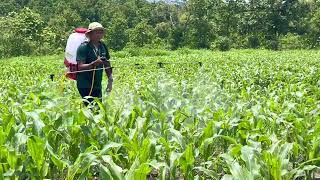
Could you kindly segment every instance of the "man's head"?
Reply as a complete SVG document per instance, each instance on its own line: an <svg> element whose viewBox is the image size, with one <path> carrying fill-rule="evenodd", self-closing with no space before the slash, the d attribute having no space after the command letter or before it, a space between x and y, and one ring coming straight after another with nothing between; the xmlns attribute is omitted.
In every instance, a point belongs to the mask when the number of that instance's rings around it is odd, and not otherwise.
<svg viewBox="0 0 320 180"><path fill-rule="evenodd" d="M89 24L88 31L85 33L87 37L90 41L100 41L103 37L105 33L105 29L104 28L101 24L97 22L94 22Z"/></svg>

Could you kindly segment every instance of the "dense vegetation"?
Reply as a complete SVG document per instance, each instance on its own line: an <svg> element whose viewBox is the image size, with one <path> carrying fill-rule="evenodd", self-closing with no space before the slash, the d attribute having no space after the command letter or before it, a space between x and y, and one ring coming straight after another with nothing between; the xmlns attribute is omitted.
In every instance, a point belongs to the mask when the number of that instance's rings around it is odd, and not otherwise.
<svg viewBox="0 0 320 180"><path fill-rule="evenodd" d="M317 49L320 45L320 0L198 0L176 1L116 0L0 0L0 11L0 179L156 179L241 179L245 180L268 179L310 179L319 174L320 161L320 65L318 61L319 53L313 50L296 50L301 49ZM83 106L74 81L65 79L62 53L68 36L75 27L87 27L93 20L101 23L108 29L104 40L110 48L114 69L114 90L108 94L104 92L102 102L97 102L98 108L91 109ZM49 74L55 74L52 82ZM230 51L222 52L212 50Z"/></svg>
<svg viewBox="0 0 320 180"><path fill-rule="evenodd" d="M72 31L74 27L87 27L89 22L96 21L100 22L108 28L105 40L112 50L120 50L126 47L149 47L165 49L175 49L183 47L227 50L231 48L264 48L276 50L284 49L319 48L320 22L320 2L316 0L226 0L202 0L172 1L168 3L161 1L129 0L34 0L0 0L0 26L1 30L0 41L0 57L17 56L22 55L55 53L63 51L67 37Z"/></svg>
<svg viewBox="0 0 320 180"><path fill-rule="evenodd" d="M81 100L73 82L59 77L63 71L62 56L32 57L21 57L0 61L0 180L4 177L12 179L41 179L45 178L58 179L98 178L105 179L179 179L221 179L278 179L312 178L316 169L320 167L320 74L319 53L314 51L291 51L275 52L256 50L246 50L215 53L207 50L192 50L182 49L173 52L147 49L141 50L134 49L114 53L114 88L110 95L105 94L97 112L81 107ZM56 74L54 81L49 80L50 73ZM157 62L162 62L162 69Z"/></svg>

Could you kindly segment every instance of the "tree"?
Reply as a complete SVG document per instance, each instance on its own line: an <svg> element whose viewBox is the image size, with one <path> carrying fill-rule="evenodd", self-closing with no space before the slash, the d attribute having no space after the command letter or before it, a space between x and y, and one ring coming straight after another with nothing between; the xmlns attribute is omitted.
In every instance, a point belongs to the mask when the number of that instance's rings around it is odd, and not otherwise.
<svg viewBox="0 0 320 180"><path fill-rule="evenodd" d="M65 9L57 15L52 17L49 21L47 25L47 26L51 31L55 33L55 37L53 41L51 43L52 47L57 48L63 48L65 47L68 36L75 28L80 26L85 27L87 27L89 23L88 21L82 21L80 17L76 12L71 10L72 9Z"/></svg>
<svg viewBox="0 0 320 180"><path fill-rule="evenodd" d="M320 45L320 7L316 9L311 16L311 19L309 23L308 36L309 44L311 48L319 47Z"/></svg>
<svg viewBox="0 0 320 180"><path fill-rule="evenodd" d="M128 35L126 31L128 27L127 28L127 23L125 19L122 19L118 18L113 21L111 26L108 28L107 29L107 41L110 48L114 50L122 50L126 45L128 41Z"/></svg>
<svg viewBox="0 0 320 180"><path fill-rule="evenodd" d="M130 30L129 36L130 42L138 47L142 47L147 44L149 44L151 43L153 38L155 38L155 34L154 30L152 26L148 25L146 21L143 21L138 24L137 24L135 28Z"/></svg>
<svg viewBox="0 0 320 180"><path fill-rule="evenodd" d="M23 9L16 13L16 12L9 13L9 15L1 19L0 27L2 30L2 37L1 42L4 49L4 55L6 56L29 55L36 51L42 38L41 34L44 28L44 22L39 14L35 13L31 9L27 8L23 8Z"/></svg>
<svg viewBox="0 0 320 180"><path fill-rule="evenodd" d="M188 12L186 15L186 20L185 22L188 27L187 26L187 31L186 40L188 45L193 48L209 48L212 39L212 35L210 33L210 29L211 29L208 17L208 10L207 12L208 6L208 2L205 0L189 0L187 6Z"/></svg>
<svg viewBox="0 0 320 180"><path fill-rule="evenodd" d="M0 38L0 51L2 56L23 55L38 53L45 53L52 49L63 51L66 43L66 39L75 27L87 27L90 22L97 21L102 23L107 29L108 33L106 39L111 49L120 50L129 44L140 47L150 43L154 47L169 47L174 50L181 47L200 48L208 48L213 45L220 44L230 44L229 48L247 48L272 47L277 48L280 39L284 39L289 45L291 40L302 39L310 47L320 47L319 19L320 1L310 0L192 0L160 1L134 0L82 0L81 2L74 0L1 0L0 5L0 17L3 34Z"/></svg>

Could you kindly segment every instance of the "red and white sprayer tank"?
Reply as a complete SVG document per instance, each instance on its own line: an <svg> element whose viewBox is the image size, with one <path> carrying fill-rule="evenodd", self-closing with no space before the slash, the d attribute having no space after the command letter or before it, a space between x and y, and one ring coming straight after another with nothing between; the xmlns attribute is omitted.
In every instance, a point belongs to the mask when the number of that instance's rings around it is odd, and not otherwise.
<svg viewBox="0 0 320 180"><path fill-rule="evenodd" d="M82 43L86 41L85 31L86 33L88 29L84 28L76 28L72 34L71 33L68 39L65 51L65 56L64 63L67 68L67 71L66 76L71 79L76 80L76 75L75 73L71 73L69 72L77 71L77 64L76 59L77 49L81 44Z"/></svg>

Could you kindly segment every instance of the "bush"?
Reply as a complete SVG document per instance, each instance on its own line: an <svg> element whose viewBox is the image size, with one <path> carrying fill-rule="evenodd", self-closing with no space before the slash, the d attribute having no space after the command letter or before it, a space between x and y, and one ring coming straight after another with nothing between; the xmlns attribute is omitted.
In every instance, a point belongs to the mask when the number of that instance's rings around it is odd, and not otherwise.
<svg viewBox="0 0 320 180"><path fill-rule="evenodd" d="M248 40L248 47L251 48L255 49L260 47L260 41L258 37L254 35L250 36L249 36L247 40Z"/></svg>
<svg viewBox="0 0 320 180"><path fill-rule="evenodd" d="M192 53L192 50L188 48L184 47L185 48L180 48L176 50L177 54L184 55L188 55Z"/></svg>
<svg viewBox="0 0 320 180"><path fill-rule="evenodd" d="M2 46L0 46L0 59L4 58L5 57L4 54L4 47Z"/></svg>
<svg viewBox="0 0 320 180"><path fill-rule="evenodd" d="M135 47L127 47L120 53L118 53L118 55L123 56L124 55L128 57L137 56L166 56L170 54L169 51L160 49L143 48Z"/></svg>
<svg viewBox="0 0 320 180"><path fill-rule="evenodd" d="M168 43L167 43L165 39L162 39L158 37L156 37L152 39L151 43L147 44L144 45L143 48L150 49L157 49L166 50L170 49L170 47Z"/></svg>
<svg viewBox="0 0 320 180"><path fill-rule="evenodd" d="M111 52L112 56L113 59L113 57L120 58L127 58L133 56L128 52L123 50L121 51L113 51Z"/></svg>
<svg viewBox="0 0 320 180"><path fill-rule="evenodd" d="M161 49L155 49L141 48L143 49L139 50L140 52L140 56L166 56L170 55L169 51Z"/></svg>
<svg viewBox="0 0 320 180"><path fill-rule="evenodd" d="M280 41L281 49L301 49L305 48L305 42L304 42L302 37L301 36L289 33L288 34L280 38Z"/></svg>
<svg viewBox="0 0 320 180"><path fill-rule="evenodd" d="M235 42L237 43L232 43L230 48L239 49L247 49L248 47L248 42L247 38L245 38L241 36L237 36L233 37L231 40L230 38L231 42Z"/></svg>
<svg viewBox="0 0 320 180"><path fill-rule="evenodd" d="M214 41L211 45L211 49L215 49L213 50L217 49L221 51L227 51L231 49L231 42L229 38L227 37L218 37L216 41Z"/></svg>
<svg viewBox="0 0 320 180"><path fill-rule="evenodd" d="M271 50L276 50L274 51L279 50L279 44L278 40L266 40L265 44L265 48Z"/></svg>

